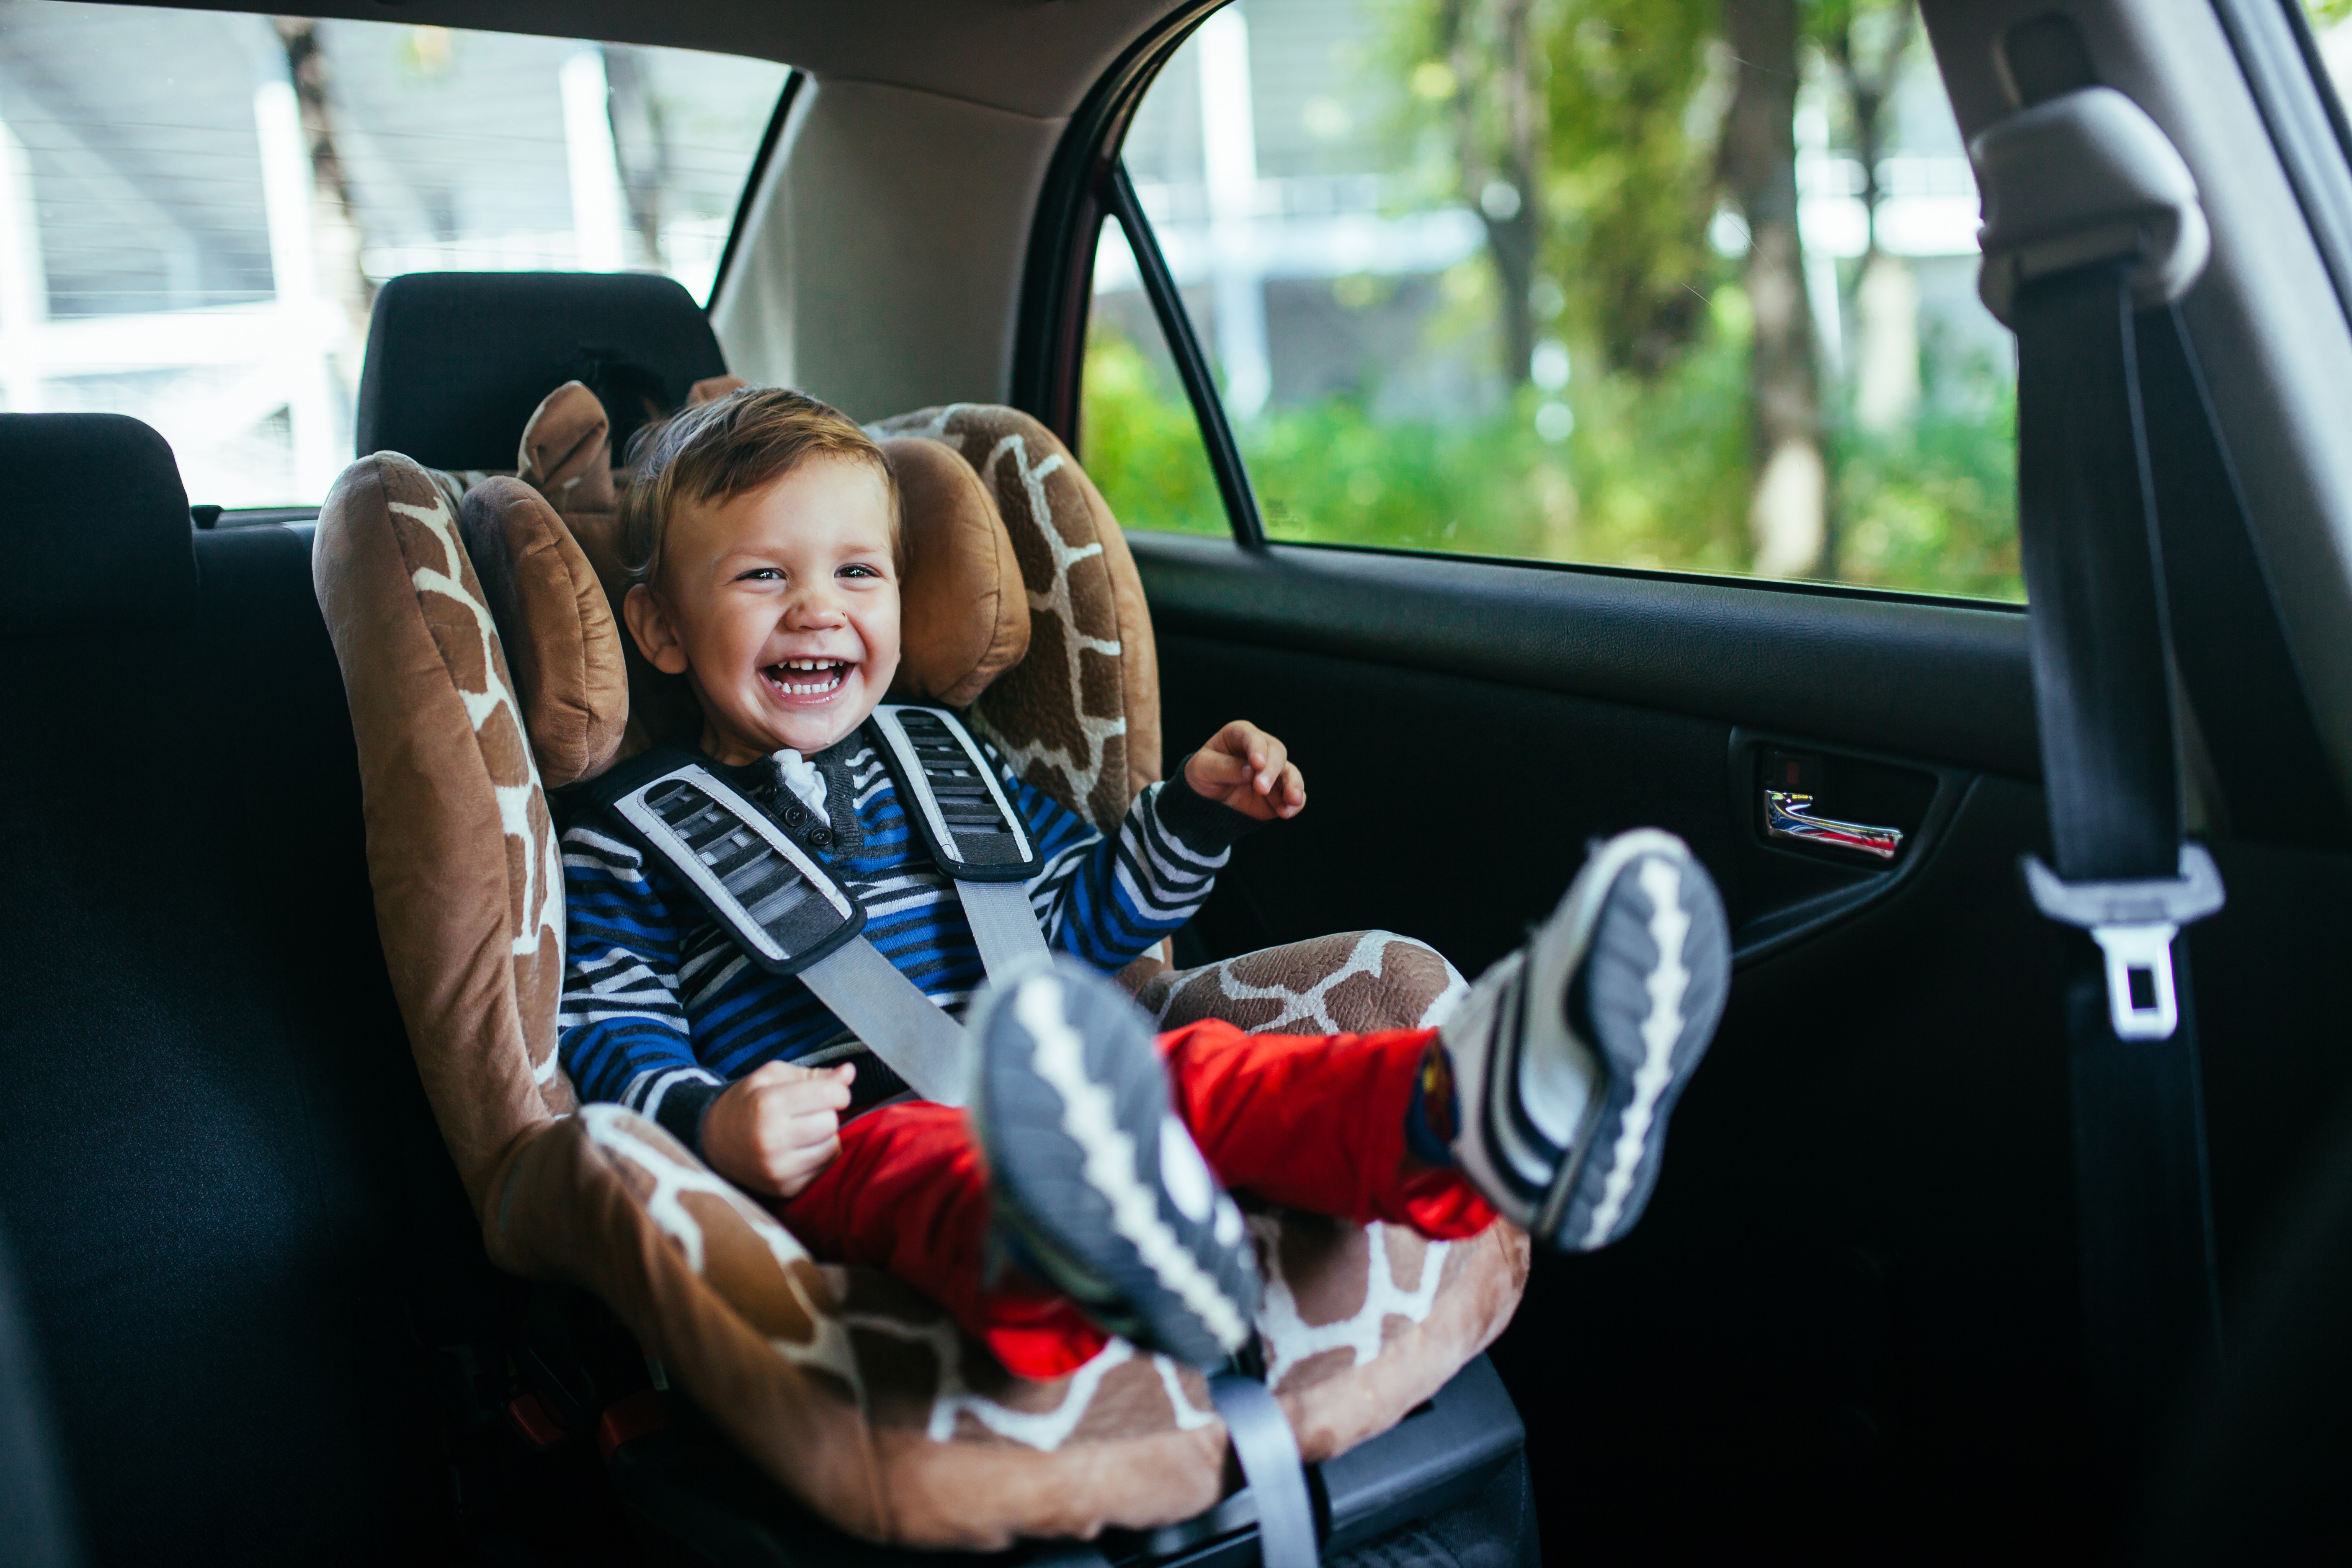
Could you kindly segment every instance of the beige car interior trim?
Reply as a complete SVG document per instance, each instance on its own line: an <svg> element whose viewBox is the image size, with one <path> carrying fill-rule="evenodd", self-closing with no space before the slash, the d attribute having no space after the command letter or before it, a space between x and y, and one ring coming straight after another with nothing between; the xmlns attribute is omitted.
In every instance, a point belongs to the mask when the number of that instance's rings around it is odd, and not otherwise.
<svg viewBox="0 0 2352 1568"><path fill-rule="evenodd" d="M1031 216L1066 120L1030 118L965 100L874 82L813 78L803 84L741 235L730 275L711 315L731 370L755 382L796 385L867 421L909 407L956 402L1002 403L1008 395Z"/></svg>

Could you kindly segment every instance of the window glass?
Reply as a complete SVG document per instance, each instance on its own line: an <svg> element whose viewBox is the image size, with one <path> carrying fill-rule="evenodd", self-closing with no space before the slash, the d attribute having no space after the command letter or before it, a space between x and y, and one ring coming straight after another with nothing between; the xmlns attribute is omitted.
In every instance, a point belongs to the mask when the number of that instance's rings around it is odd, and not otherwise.
<svg viewBox="0 0 2352 1568"><path fill-rule="evenodd" d="M1090 313L1081 403L1079 461L1095 479L1123 527L1223 536L1231 531L1202 434L1160 324L1141 288L1134 256L1117 219L1103 223L1095 264L1096 298Z"/></svg>
<svg viewBox="0 0 2352 1568"><path fill-rule="evenodd" d="M1978 201L1961 141L1908 0L1688 0L1463 5L1452 0L1240 0L1208 21L1156 80L1126 142L1125 157L1219 379L1273 538L1854 583L1919 591L2021 598L2015 532L2013 343L1976 299ZM1135 320L1133 272L1106 266L1097 277L1097 314ZM1120 353L1125 332L1092 340L1088 376Z"/></svg>
<svg viewBox="0 0 2352 1568"><path fill-rule="evenodd" d="M373 291L389 277L414 270L641 269L662 272L707 295L749 166L786 75L782 65L695 53L397 25L22 0L0 7L0 396L10 410L108 410L142 418L171 440L192 500L241 508L315 503L352 456L353 403Z"/></svg>
<svg viewBox="0 0 2352 1568"><path fill-rule="evenodd" d="M2352 101L2352 0L2305 0L2305 11L2319 47L2322 63L2340 100Z"/></svg>

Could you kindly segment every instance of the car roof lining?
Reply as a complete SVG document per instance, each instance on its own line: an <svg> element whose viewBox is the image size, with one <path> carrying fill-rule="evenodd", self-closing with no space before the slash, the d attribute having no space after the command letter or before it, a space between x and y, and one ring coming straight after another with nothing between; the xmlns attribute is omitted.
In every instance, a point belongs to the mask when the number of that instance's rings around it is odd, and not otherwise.
<svg viewBox="0 0 2352 1568"><path fill-rule="evenodd" d="M301 13L314 16L683 47L772 59L824 77L868 80L957 98L1040 119L1066 117L1129 44L1180 0L866 0L853 7L814 0L699 0L689 5L654 0L419 0L394 5L381 0L313 0ZM163 0L181 8L272 14L273 7Z"/></svg>

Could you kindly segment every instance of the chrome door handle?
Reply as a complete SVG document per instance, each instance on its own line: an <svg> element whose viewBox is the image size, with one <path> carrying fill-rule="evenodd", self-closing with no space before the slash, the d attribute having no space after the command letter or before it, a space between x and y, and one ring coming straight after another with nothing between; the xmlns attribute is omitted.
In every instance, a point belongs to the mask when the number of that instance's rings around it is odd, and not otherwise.
<svg viewBox="0 0 2352 1568"><path fill-rule="evenodd" d="M1903 829L1813 816L1813 796L1808 793L1768 788L1764 793L1767 837L1857 850L1889 861L1895 858L1905 837Z"/></svg>

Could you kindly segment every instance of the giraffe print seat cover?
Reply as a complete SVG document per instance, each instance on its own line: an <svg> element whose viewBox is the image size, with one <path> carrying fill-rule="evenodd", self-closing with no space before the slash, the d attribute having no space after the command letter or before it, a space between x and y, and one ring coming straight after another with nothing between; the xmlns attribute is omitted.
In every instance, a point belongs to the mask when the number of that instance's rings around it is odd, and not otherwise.
<svg viewBox="0 0 2352 1568"><path fill-rule="evenodd" d="M496 1262L524 1277L569 1282L595 1291L744 1452L807 1505L857 1536L912 1547L997 1550L1015 1537L1089 1536L1106 1526L1147 1528L1198 1515L1227 1489L1226 1436L1200 1376L1117 1341L1066 1380L1043 1384L1013 1379L931 1304L882 1273L816 1263L769 1213L647 1120L612 1104L579 1105L555 1054L563 932L562 869L544 790L595 773L680 721L679 694L625 656L611 605L614 479L594 397L572 383L541 405L512 478L440 474L382 452L347 469L322 509L314 549L314 581L344 674L362 772L371 872L388 966L424 1082ZM1050 431L1011 408L956 405L875 426L900 472L912 552L908 620L953 603L966 624L910 647L900 695L961 706L1024 776L1104 827L1160 769L1155 665L1139 580L1104 499ZM1449 1246L1399 1229L1266 1211L1252 1217L1267 1285L1260 1321L1268 1382L1312 1463L1385 1429L1436 1391L1507 1323L1527 1278L1528 1238L1507 1226ZM1213 1016L1265 1030L1331 1031L1415 1025L1440 1015L1465 988L1444 959L1412 940L1373 931L1321 938L1176 973L1146 958L1123 978L1168 1026ZM935 576L949 555L961 576L950 592Z"/></svg>

